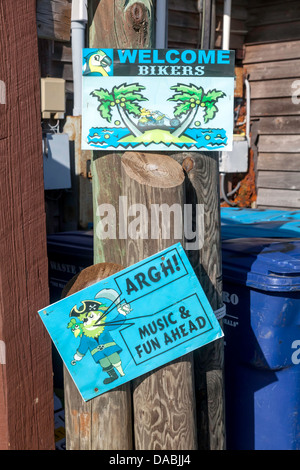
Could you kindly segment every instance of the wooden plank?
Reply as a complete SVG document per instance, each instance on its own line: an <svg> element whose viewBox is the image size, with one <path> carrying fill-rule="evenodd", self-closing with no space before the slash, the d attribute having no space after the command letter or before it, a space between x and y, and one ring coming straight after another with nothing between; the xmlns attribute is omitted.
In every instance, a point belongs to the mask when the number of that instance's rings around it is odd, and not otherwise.
<svg viewBox="0 0 300 470"><path fill-rule="evenodd" d="M262 205L266 206L270 206L282 208L287 207L300 209L300 191L298 190L271 189L263 188L258 188L257 205L259 207Z"/></svg>
<svg viewBox="0 0 300 470"><path fill-rule="evenodd" d="M172 24L168 29L168 40L172 42L177 42L181 43L181 48L184 49L185 47L185 42L194 44L194 48L200 47L196 45L199 43L200 39L200 34L199 29L189 29L188 34L187 33L187 29L176 26L172 26Z"/></svg>
<svg viewBox="0 0 300 470"><path fill-rule="evenodd" d="M248 29L244 20L235 19L231 19L230 26L230 30L232 34L242 34L246 35L248 31ZM217 16L216 19L216 31L223 31L223 16Z"/></svg>
<svg viewBox="0 0 300 470"><path fill-rule="evenodd" d="M292 41L271 43L267 44L247 45L245 49L245 57L243 63L246 64L264 62L274 62L282 60L295 59L300 59L300 40L294 40ZM278 35L279 40L281 39Z"/></svg>
<svg viewBox="0 0 300 470"><path fill-rule="evenodd" d="M40 38L62 41L70 41L71 13L71 0L37 0L36 17L38 36Z"/></svg>
<svg viewBox="0 0 300 470"><path fill-rule="evenodd" d="M249 65L245 65L245 70L248 75L248 81L268 80L273 79L292 78L296 78L300 77L300 59L293 59L291 60L285 60L274 62L267 62Z"/></svg>
<svg viewBox="0 0 300 470"><path fill-rule="evenodd" d="M53 380L51 352L51 341L37 313L38 310L49 304L48 271L43 176L41 147L42 142L40 106L40 80L36 28L36 0L20 0L17 6L12 2L1 2L0 15L0 29L6 33L0 35L0 76L4 83L9 84L7 88L6 105L1 105L2 117L0 123L0 152L1 158L0 181L0 235L1 239L0 250L0 335L1 345L5 345L6 358L0 365L0 448L8 450L54 450ZM7 309L7 301L12 308Z"/></svg>
<svg viewBox="0 0 300 470"><path fill-rule="evenodd" d="M299 171L300 165L300 152L295 154L281 153L260 153L258 156L257 170L277 170L283 172L286 170L289 171Z"/></svg>
<svg viewBox="0 0 300 470"><path fill-rule="evenodd" d="M283 135L260 135L258 142L258 148L259 152L263 152L267 153L272 152L276 153L280 152L289 153L294 153L299 152L300 148L300 135L291 135L287 136Z"/></svg>
<svg viewBox="0 0 300 470"><path fill-rule="evenodd" d="M244 33L237 33L231 32L230 37L230 49L242 49L244 45L244 41L245 35ZM215 44L215 48L221 48L222 46L222 32L216 32Z"/></svg>
<svg viewBox="0 0 300 470"><path fill-rule="evenodd" d="M248 15L247 12L247 8L243 5L239 5L235 3L237 2L233 2L232 5L231 14L231 18L236 19L242 20L246 20ZM216 12L217 16L222 16L223 14L224 7L224 3L222 2L217 2L216 8Z"/></svg>
<svg viewBox="0 0 300 470"><path fill-rule="evenodd" d="M285 170L283 174L282 171L259 171L257 178L257 188L271 188L275 189L296 190L300 190L300 167L298 167L299 172L290 172Z"/></svg>
<svg viewBox="0 0 300 470"><path fill-rule="evenodd" d="M165 449L190 450L197 448L197 433L193 376L193 356L188 354L160 368L156 371L145 374L133 381L133 402L135 446L135 450L161 450ZM134 204L143 204L148 201L159 206L166 203L170 208L174 203L183 207L185 197L184 174L182 166L165 154L126 152L122 156L122 194L126 194L128 207ZM170 237L154 239L150 238L133 240L129 238L125 241L126 245L126 265L129 266L178 242L184 245L184 238L183 231L175 236L173 222L171 222ZM181 384L179 392L178 385L179 376ZM151 233L150 220L148 229Z"/></svg>
<svg viewBox="0 0 300 470"><path fill-rule="evenodd" d="M277 80L272 79L265 81L255 81L251 82L250 88L251 92L251 98L252 100L257 98L261 99L268 98L291 97L295 92L297 88L300 90L300 79L299 84L296 88L295 86L297 84L294 79L281 79Z"/></svg>
<svg viewBox="0 0 300 470"><path fill-rule="evenodd" d="M300 114L300 106L292 102L291 98L272 98L268 99L256 99L251 101L251 117L272 116L294 116Z"/></svg>
<svg viewBox="0 0 300 470"><path fill-rule="evenodd" d="M300 116L277 116L275 117L263 117L259 119L258 132L260 135L265 134L271 135L275 134L282 134L286 135L295 134L300 134Z"/></svg>
<svg viewBox="0 0 300 470"><path fill-rule="evenodd" d="M292 41L300 39L300 21L293 21L295 22L282 23L274 27L274 25L258 26L251 29L245 39L245 44L261 43L285 41L291 40Z"/></svg>
<svg viewBox="0 0 300 470"><path fill-rule="evenodd" d="M300 4L298 0L296 1L288 1L270 5L270 6L263 8L259 7L253 8L249 8L248 14L247 23L251 28L256 26L263 25L276 25L287 22L292 21L300 20Z"/></svg>
<svg viewBox="0 0 300 470"><path fill-rule="evenodd" d="M168 8L169 10L182 11L196 13L198 13L198 4L196 0L185 0L183 3L182 0L168 0Z"/></svg>
<svg viewBox="0 0 300 470"><path fill-rule="evenodd" d="M69 449L86 450L128 450L128 445L131 445L132 434L131 423L130 389L125 385L120 386L117 390L107 393L86 402L83 401L79 392L66 367L64 368L65 398L66 436L67 445ZM102 280L120 271L123 267L114 263L101 263L89 267L85 269L69 281L63 292L63 298L85 288L94 283ZM122 424L122 432L117 433L121 422ZM115 435L116 439L111 438Z"/></svg>
<svg viewBox="0 0 300 470"><path fill-rule="evenodd" d="M199 22L199 14L195 14L194 12L189 12L177 11L169 10L168 17L168 27L173 26L181 27L186 28L198 29L200 25Z"/></svg>

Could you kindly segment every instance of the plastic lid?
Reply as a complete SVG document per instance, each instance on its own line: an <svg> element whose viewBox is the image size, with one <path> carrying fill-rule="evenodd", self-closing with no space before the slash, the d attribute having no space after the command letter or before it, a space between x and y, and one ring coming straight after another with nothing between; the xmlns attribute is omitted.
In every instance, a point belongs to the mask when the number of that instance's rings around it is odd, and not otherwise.
<svg viewBox="0 0 300 470"><path fill-rule="evenodd" d="M93 230L89 231L78 231L60 232L48 235L47 238L47 245L48 251L58 252L66 252L71 253L73 252L75 256L80 252L85 251L89 251L93 249Z"/></svg>
<svg viewBox="0 0 300 470"><path fill-rule="evenodd" d="M246 238L223 241L222 246L223 275L225 280L229 280L262 290L281 291L300 290L300 239L289 239Z"/></svg>

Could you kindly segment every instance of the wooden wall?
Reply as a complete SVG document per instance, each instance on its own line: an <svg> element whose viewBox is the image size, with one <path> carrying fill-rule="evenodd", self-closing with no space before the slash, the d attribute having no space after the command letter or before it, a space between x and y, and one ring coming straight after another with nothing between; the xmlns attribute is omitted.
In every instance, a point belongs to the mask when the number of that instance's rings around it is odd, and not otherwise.
<svg viewBox="0 0 300 470"><path fill-rule="evenodd" d="M198 6L198 0L168 0L168 47L189 48L201 48L201 40L202 16ZM245 35L247 34L246 20L247 16L247 0L232 0L232 12L231 25L230 48L240 52L243 48ZM223 1L224 0L212 0L212 25L215 31L214 48L221 48L222 44Z"/></svg>
<svg viewBox="0 0 300 470"><path fill-rule="evenodd" d="M300 209L300 32L300 5L299 1L253 0L248 7L248 18L247 22L248 32L245 41L245 50L244 67L249 76L251 92L252 145L257 156L256 164L257 206L262 207L284 209Z"/></svg>

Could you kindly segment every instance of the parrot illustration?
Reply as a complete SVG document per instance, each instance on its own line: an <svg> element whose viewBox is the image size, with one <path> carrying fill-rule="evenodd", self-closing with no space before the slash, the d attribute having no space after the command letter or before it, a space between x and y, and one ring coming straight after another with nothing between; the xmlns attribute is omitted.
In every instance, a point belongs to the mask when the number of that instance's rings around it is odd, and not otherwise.
<svg viewBox="0 0 300 470"><path fill-rule="evenodd" d="M89 53L88 55L84 57L85 61L83 67L83 75L89 75L108 76L110 71L110 66L112 62L111 58L103 51L99 48L97 51Z"/></svg>

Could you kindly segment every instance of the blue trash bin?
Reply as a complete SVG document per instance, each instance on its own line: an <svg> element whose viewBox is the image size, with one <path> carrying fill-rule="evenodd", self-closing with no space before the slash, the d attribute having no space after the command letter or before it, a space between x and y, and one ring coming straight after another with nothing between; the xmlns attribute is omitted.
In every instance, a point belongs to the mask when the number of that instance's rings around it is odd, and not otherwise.
<svg viewBox="0 0 300 470"><path fill-rule="evenodd" d="M71 231L67 232L61 232L48 235L47 240L48 264L50 303L58 302L61 298L63 289L68 282L70 280L83 269L93 264L93 231ZM63 389L63 364L60 356L53 345L52 349L53 377L55 389Z"/></svg>
<svg viewBox="0 0 300 470"><path fill-rule="evenodd" d="M224 355L225 361L225 397L227 450L300 450L300 444L300 240L285 240L249 238L222 241L223 273L223 299L227 309L223 327L225 339Z"/></svg>
<svg viewBox="0 0 300 470"><path fill-rule="evenodd" d="M61 299L62 291L68 281L83 269L93 264L93 231L71 231L67 232L62 232L51 234L47 236L47 245L49 272L50 303L53 303Z"/></svg>

